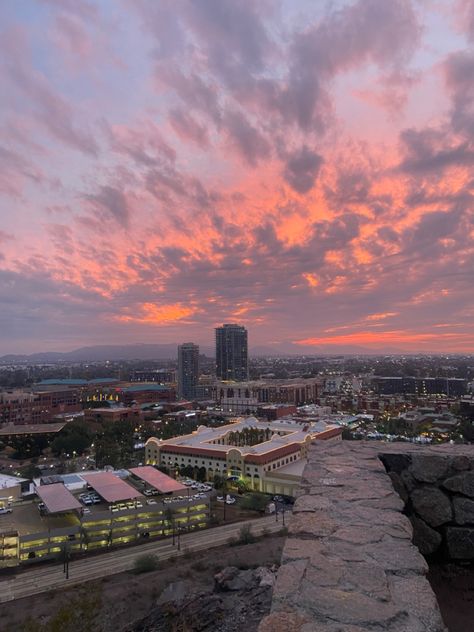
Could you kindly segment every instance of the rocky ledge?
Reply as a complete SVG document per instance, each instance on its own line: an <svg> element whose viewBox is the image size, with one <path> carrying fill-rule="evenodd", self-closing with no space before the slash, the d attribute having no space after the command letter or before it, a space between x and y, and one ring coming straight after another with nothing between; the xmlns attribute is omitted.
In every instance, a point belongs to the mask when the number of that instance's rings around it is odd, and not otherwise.
<svg viewBox="0 0 474 632"><path fill-rule="evenodd" d="M163 591L151 613L145 618L129 627L127 632L174 632L178 631L209 632L256 632L260 620L270 609L272 589L275 581L276 566L243 570L229 565L214 576L214 587L198 589L192 580L183 580L172 583Z"/></svg>
<svg viewBox="0 0 474 632"><path fill-rule="evenodd" d="M395 489L381 459L381 453L423 453L426 449L402 445L355 442L341 442L331 445L315 442L311 448L292 518L273 594L271 613L260 622L259 632L365 632L369 630L389 632L446 632L435 596L426 578L428 564L412 541L413 531L410 519L402 513L405 503Z"/></svg>

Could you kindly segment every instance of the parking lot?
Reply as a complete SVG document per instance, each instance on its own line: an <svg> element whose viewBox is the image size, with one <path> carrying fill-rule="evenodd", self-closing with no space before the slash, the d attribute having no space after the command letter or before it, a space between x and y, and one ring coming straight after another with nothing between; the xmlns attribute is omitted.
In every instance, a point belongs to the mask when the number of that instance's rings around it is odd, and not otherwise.
<svg viewBox="0 0 474 632"><path fill-rule="evenodd" d="M28 535L53 529L61 528L73 525L79 524L79 517L73 512L57 515L41 515L36 502L23 502L22 504L14 505L12 513L0 516L0 531L2 532L11 530L18 531L20 535Z"/></svg>
<svg viewBox="0 0 474 632"><path fill-rule="evenodd" d="M144 484L135 485L143 496L139 499L107 504L93 489L84 489L72 492L74 496L80 501L84 509L60 514L49 514L41 506L37 499L33 501L25 501L12 505L12 513L0 515L0 532L18 531L20 535L28 535L80 524L82 517L95 517L99 519L111 513L116 514L132 509L139 508L152 507L162 503L166 506L199 500L208 500L215 492L212 486L187 479L184 483L187 489L182 494L164 495Z"/></svg>

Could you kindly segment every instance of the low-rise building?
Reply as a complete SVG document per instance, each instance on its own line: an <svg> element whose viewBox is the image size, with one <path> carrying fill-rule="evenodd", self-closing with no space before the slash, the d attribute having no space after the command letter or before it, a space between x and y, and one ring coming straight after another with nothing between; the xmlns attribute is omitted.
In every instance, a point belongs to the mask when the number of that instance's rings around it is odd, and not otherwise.
<svg viewBox="0 0 474 632"><path fill-rule="evenodd" d="M236 414L249 414L257 411L262 404L285 404L297 406L316 402L321 384L321 378L300 378L289 380L280 380L237 382L218 382L214 388L214 398L221 410L232 412Z"/></svg>
<svg viewBox="0 0 474 632"><path fill-rule="evenodd" d="M88 409L84 411L84 421L87 423L99 423L101 424L109 422L114 423L120 421L131 421L139 423L143 418L143 413L141 409L137 407L113 406L111 407L103 407Z"/></svg>
<svg viewBox="0 0 474 632"><path fill-rule="evenodd" d="M288 418L272 422L260 421L252 417L237 420L233 423L215 428L200 426L194 433L165 440L152 437L145 443L145 459L148 464L165 466L171 470L179 471L190 466L210 480L217 474L226 478L231 477L242 479L253 489L265 492L292 495L297 484L294 478L294 471L285 479L283 467L306 459L308 445L314 440L337 440L341 438L342 428L327 425L323 422L310 423L303 420ZM278 471L279 481L275 481L273 475Z"/></svg>

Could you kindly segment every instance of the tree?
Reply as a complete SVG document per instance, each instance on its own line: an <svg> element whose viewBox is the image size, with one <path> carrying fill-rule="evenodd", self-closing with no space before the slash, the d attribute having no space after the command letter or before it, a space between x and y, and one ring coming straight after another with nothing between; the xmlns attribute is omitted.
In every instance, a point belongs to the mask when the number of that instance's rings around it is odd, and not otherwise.
<svg viewBox="0 0 474 632"><path fill-rule="evenodd" d="M197 472L197 476L196 480L199 482L204 482L206 479L207 471L206 473L206 468L202 466L202 467L199 468Z"/></svg>
<svg viewBox="0 0 474 632"><path fill-rule="evenodd" d="M27 465L20 469L21 476L28 479L32 479L40 477L42 473L41 469L32 463L28 465Z"/></svg>
<svg viewBox="0 0 474 632"><path fill-rule="evenodd" d="M134 574L139 574L153 571L157 569L159 564L158 559L154 554L143 554L134 559L133 570Z"/></svg>
<svg viewBox="0 0 474 632"><path fill-rule="evenodd" d="M255 492L248 494L242 498L241 507L245 509L261 512L263 513L265 510L269 501L269 497L265 494L260 492Z"/></svg>
<svg viewBox="0 0 474 632"><path fill-rule="evenodd" d="M59 456L62 454L71 454L75 452L80 455L84 453L85 450L89 448L93 441L94 436L90 429L82 423L78 422L70 422L55 438L51 444L51 450L55 456Z"/></svg>

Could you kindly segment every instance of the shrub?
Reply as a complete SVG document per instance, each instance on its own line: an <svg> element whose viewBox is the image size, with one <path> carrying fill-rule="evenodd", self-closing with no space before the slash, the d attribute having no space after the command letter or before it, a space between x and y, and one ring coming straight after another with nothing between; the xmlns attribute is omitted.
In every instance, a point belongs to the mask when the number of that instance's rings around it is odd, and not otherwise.
<svg viewBox="0 0 474 632"><path fill-rule="evenodd" d="M202 560L198 560L191 565L191 567L194 571L201 572L207 569L208 567Z"/></svg>
<svg viewBox="0 0 474 632"><path fill-rule="evenodd" d="M256 538L252 532L250 524L243 524L239 532L238 543L241 544L249 544L255 542Z"/></svg>
<svg viewBox="0 0 474 632"><path fill-rule="evenodd" d="M137 574L154 571L158 569L159 565L158 560L156 556L152 554L143 554L135 559L132 571Z"/></svg>

